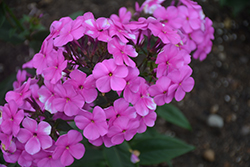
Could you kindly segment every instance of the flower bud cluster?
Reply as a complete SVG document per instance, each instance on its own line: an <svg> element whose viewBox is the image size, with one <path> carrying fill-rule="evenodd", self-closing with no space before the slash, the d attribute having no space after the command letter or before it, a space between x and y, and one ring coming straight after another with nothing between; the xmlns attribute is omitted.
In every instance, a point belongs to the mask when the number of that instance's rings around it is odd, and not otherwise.
<svg viewBox="0 0 250 167"><path fill-rule="evenodd" d="M83 137L96 146L104 145L108 147L120 144L125 140L130 141L135 134L145 132L148 127L153 127L157 116L155 112L156 107L169 103L174 99L178 101L183 99L186 92L190 92L194 85L194 80L191 76L192 70L189 65L191 58L190 53L194 52L193 57L203 60L212 48L213 31L211 19L205 17L200 6L190 0L180 0L177 6L171 5L166 8L160 5L164 0L155 1L148 0L140 7L136 4L136 14L132 19L132 14L123 7L119 11L119 15L114 14L107 18L102 17L95 19L92 13L88 12L74 20L68 17L64 17L50 25L50 34L43 42L40 52L34 55L33 59L22 67L36 68L36 76L32 77L25 71L19 71L17 75L17 81L13 83L14 90L7 92L5 99L7 103L1 107L0 131L1 148L6 162L11 163L17 162L22 166L67 166L73 163L74 158L79 159L83 157L85 150L84 145L80 143ZM78 131L70 128L62 129L63 125L73 123L77 126ZM144 12L152 15L146 18L141 16Z"/></svg>

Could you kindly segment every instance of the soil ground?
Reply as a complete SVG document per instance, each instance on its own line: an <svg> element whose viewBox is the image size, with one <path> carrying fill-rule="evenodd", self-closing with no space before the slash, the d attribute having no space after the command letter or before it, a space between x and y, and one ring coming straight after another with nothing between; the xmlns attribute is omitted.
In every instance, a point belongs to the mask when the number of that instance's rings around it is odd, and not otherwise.
<svg viewBox="0 0 250 167"><path fill-rule="evenodd" d="M177 107L181 109L192 125L193 131L188 131L175 126L160 119L156 124L160 131L177 137L196 147L194 151L177 158L173 160L173 167L250 167L250 25L250 15L243 12L236 17L232 17L232 11L227 8L221 8L217 0L201 0L197 2L203 7L205 15L213 21L215 30L215 39L212 51L204 61L192 60L191 65L193 69L193 77L196 83L192 92L188 93L182 102L174 103ZM96 17L104 16L108 17L113 13L117 13L119 8L123 6L130 8L134 8L134 0L73 0L37 0L33 1L29 0L18 1L10 0L6 1L18 16L32 12L40 12L44 14L41 21L44 26L48 28L52 21L68 15L80 10L93 12ZM19 45L14 45L0 41L0 82L18 69L26 61L34 54L25 44ZM222 128L213 128L207 125L207 120L210 114L217 114L224 120L224 124ZM215 154L215 159L211 161L206 160L203 155L206 149L211 149ZM158 166L167 166L165 163Z"/></svg>

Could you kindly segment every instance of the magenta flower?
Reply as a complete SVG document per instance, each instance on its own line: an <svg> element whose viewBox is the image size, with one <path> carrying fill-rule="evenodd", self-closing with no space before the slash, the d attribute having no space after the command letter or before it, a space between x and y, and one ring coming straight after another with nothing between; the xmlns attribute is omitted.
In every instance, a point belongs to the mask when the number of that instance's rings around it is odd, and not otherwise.
<svg viewBox="0 0 250 167"><path fill-rule="evenodd" d="M118 119L123 119L123 117L126 117L132 119L132 118L136 118L137 115L135 109L131 106L129 106L129 102L122 98L120 98L115 101L114 102L113 106L111 106L105 109L105 113L107 117L108 120L109 118L109 124L115 120Z"/></svg>
<svg viewBox="0 0 250 167"><path fill-rule="evenodd" d="M78 114L80 108L82 108L84 104L84 99L75 89L72 85L66 83L64 84L60 84L58 83L55 87L54 91L58 96L58 97L54 99L52 103L57 111L63 112L68 116L73 116L77 114Z"/></svg>
<svg viewBox="0 0 250 167"><path fill-rule="evenodd" d="M98 90L105 93L110 91L111 89L115 91L119 91L123 90L126 84L126 82L124 79L128 74L128 68L124 65L116 65L114 59L107 59L97 64L96 65L93 70L93 75L96 80L96 86Z"/></svg>
<svg viewBox="0 0 250 167"><path fill-rule="evenodd" d="M195 10L191 8L188 8L184 6L178 6L179 13L179 17L183 18L182 19L182 27L185 32L186 33L190 33L194 30L196 30L200 28L201 26L201 21L199 13Z"/></svg>
<svg viewBox="0 0 250 167"><path fill-rule="evenodd" d="M149 86L144 82L145 83L141 83L139 90L134 96L133 98L135 99L132 101L136 103L133 103L134 107L135 108L137 113L142 116L146 116L149 112L149 110L155 110L156 108L156 104L153 99L149 95L148 88Z"/></svg>
<svg viewBox="0 0 250 167"><path fill-rule="evenodd" d="M153 16L161 21L163 21L165 25L168 25L174 28L180 28L182 24L182 19L178 17L178 9L174 6L170 6L166 8L162 6L161 6L157 8L158 9L154 11Z"/></svg>
<svg viewBox="0 0 250 167"><path fill-rule="evenodd" d="M139 118L140 120L140 126L138 128L137 133L142 133L146 131L148 125L148 127L152 127L156 124L155 123L157 116L156 112L152 110L150 110L148 114L145 116L139 116L139 115L137 116L141 118Z"/></svg>
<svg viewBox="0 0 250 167"><path fill-rule="evenodd" d="M85 150L85 148L83 144L79 143L83 138L80 132L79 132L75 130L70 130L68 133L63 135L58 138L55 144L57 146L52 156L54 160L55 159L59 159L59 157L62 164L62 165L67 166L71 165L73 163L74 159L74 158L79 159L80 159L83 157Z"/></svg>
<svg viewBox="0 0 250 167"><path fill-rule="evenodd" d="M92 102L96 99L97 95L97 91L95 87L95 80L92 74L87 77L85 73L77 69L70 73L70 79L65 82L66 83L73 85L82 96L87 103L91 103Z"/></svg>
<svg viewBox="0 0 250 167"><path fill-rule="evenodd" d="M87 139L91 140L95 140L101 136L104 136L108 131L108 127L106 119L106 116L104 111L101 107L97 106L93 109L93 112L83 112L82 114L75 117L75 122L78 128L83 130L83 134Z"/></svg>
<svg viewBox="0 0 250 167"><path fill-rule="evenodd" d="M141 8L143 8L144 12L149 14L153 14L156 9L160 7L161 7L161 3L165 1L163 0L147 0L142 4Z"/></svg>
<svg viewBox="0 0 250 167"><path fill-rule="evenodd" d="M48 62L48 57L52 56L52 57L56 56L57 52L53 49L53 42L52 38L49 40L44 40L43 44L42 45L41 49L39 53L35 54L32 60L33 67L36 68L36 73L38 74L42 74L42 71L46 68L48 67L48 63L47 60Z"/></svg>
<svg viewBox="0 0 250 167"><path fill-rule="evenodd" d="M52 138L49 136L51 132L51 126L47 122L41 121L38 125L37 122L35 120L28 117L27 117L23 120L22 124L24 128L21 128L17 136L17 138L21 143L25 143L25 149L29 154L33 155L37 153L42 149L46 149L52 146Z"/></svg>
<svg viewBox="0 0 250 167"><path fill-rule="evenodd" d="M110 127L107 136L111 138L111 142L116 145L119 144L120 144L125 140L129 141L130 140L131 140L136 133L139 126L139 121L136 119L129 119L128 117L124 117L121 119L118 120L120 121L114 121L113 126Z"/></svg>
<svg viewBox="0 0 250 167"><path fill-rule="evenodd" d="M31 96L31 92L29 88L31 83L31 78L29 78L26 83L25 81L22 86L13 91L11 91L7 92L6 97L5 95L5 99L8 103L9 102L12 100L14 100L16 102L17 106L21 106L25 103L24 102L25 99L30 97Z"/></svg>
<svg viewBox="0 0 250 167"><path fill-rule="evenodd" d="M148 90L151 96L155 97L154 98L155 103L160 106L165 104L166 103L170 103L172 101L173 97L172 95L168 95L168 89L171 84L171 80L167 77L165 76L163 76L157 80L155 85L150 86Z"/></svg>
<svg viewBox="0 0 250 167"><path fill-rule="evenodd" d="M25 70L18 70L17 74L16 78L17 76L17 81L14 82L13 85L14 90L20 87L22 84L26 79L27 75L27 71Z"/></svg>
<svg viewBox="0 0 250 167"><path fill-rule="evenodd" d="M79 18L75 19L77 20L71 20L63 26L59 34L59 36L54 39L54 45L57 46L62 46L66 44L71 41L76 40L77 40L82 37L85 31L85 29L82 25L82 20Z"/></svg>
<svg viewBox="0 0 250 167"><path fill-rule="evenodd" d="M6 134L15 136L16 137L20 129L20 124L24 117L24 112L23 110L19 110L17 105L14 100L12 100L8 102L10 103L5 104L3 108L2 106L2 119L1 128L2 132L6 133Z"/></svg>
<svg viewBox="0 0 250 167"><path fill-rule="evenodd" d="M52 158L52 156L56 147L55 145L51 145L53 146L45 150L41 150L41 151L34 155L32 156L36 159L32 162L35 162L37 165L37 167L64 167L64 165L62 165L60 159L56 159Z"/></svg>
<svg viewBox="0 0 250 167"><path fill-rule="evenodd" d="M54 89L54 84L51 84L49 81L45 80L44 83L46 85L41 86L39 90L37 92L39 96L39 100L44 104L44 109L48 111L53 114L57 113L57 111L54 105L53 100L59 96L55 94Z"/></svg>
<svg viewBox="0 0 250 167"><path fill-rule="evenodd" d="M58 49L57 52L57 54L52 57L53 56L48 57L47 63L48 61L48 67L43 70L44 79L47 80L48 80L53 84L54 84L62 78L62 71L66 68L67 64L67 62L64 57L63 55L63 51L62 49Z"/></svg>
<svg viewBox="0 0 250 167"><path fill-rule="evenodd" d="M173 43L171 44L176 44L180 43L181 39L180 36L176 30L174 30L169 26L162 23L156 22L152 20L154 18L149 18L150 22L148 26L148 27L151 31L153 35L160 38L164 44Z"/></svg>
<svg viewBox="0 0 250 167"><path fill-rule="evenodd" d="M109 53L113 55L115 62L118 65L123 65L124 63L129 66L133 68L135 67L136 63L127 56L133 57L137 57L138 54L135 49L132 45L128 45L122 42L118 39L117 38L113 38L112 40L108 42L108 49Z"/></svg>
<svg viewBox="0 0 250 167"><path fill-rule="evenodd" d="M12 135L8 135L3 133L0 133L1 149L3 153L3 154L8 155L14 153L16 150L16 145L14 141L12 139Z"/></svg>
<svg viewBox="0 0 250 167"><path fill-rule="evenodd" d="M96 20L92 19L88 19L83 23L86 27L86 32L84 33L94 38L98 38L98 40L106 42L110 40L112 38L109 35L108 30L110 26L108 19L101 17Z"/></svg>
<svg viewBox="0 0 250 167"><path fill-rule="evenodd" d="M168 91L168 95L172 95L170 94L174 93L174 96L177 101L181 101L184 97L186 92L190 92L193 88L194 84L194 79L191 77L190 76L192 72L192 69L187 65L185 65L177 70L173 71L170 73L169 73L168 77L173 83L169 87Z"/></svg>
<svg viewBox="0 0 250 167"><path fill-rule="evenodd" d="M162 50L157 56L155 63L158 64L157 69L157 75L156 73L157 78L160 78L161 76L165 76L170 72L175 69L180 67L183 66L184 62L183 63L182 56L183 56L180 51L179 48L174 45L170 44L166 45L165 45Z"/></svg>

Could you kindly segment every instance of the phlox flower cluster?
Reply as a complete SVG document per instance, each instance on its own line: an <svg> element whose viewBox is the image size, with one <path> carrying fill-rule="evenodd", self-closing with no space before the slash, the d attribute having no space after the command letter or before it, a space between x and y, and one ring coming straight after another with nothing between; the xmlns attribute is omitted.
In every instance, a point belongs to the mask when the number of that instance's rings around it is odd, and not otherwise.
<svg viewBox="0 0 250 167"><path fill-rule="evenodd" d="M22 69L17 73L17 81L13 83L14 88L5 95L6 104L0 107L1 114L0 125L0 132L1 148L5 161L9 163L17 163L22 166L68 166L74 162L74 158L78 159L82 158L85 152L85 147L81 142L83 137L96 146L104 145L110 147L132 139L135 134L145 132L148 127L153 127L157 116L155 111L157 107L171 102L172 100L181 101L187 92L191 91L194 85L194 80L191 76L192 70L189 64L191 60L191 51L194 57L203 60L211 49L214 30L210 19L205 17L200 6L191 0L180 0L177 6L173 4L165 8L161 5L164 0L147 0L140 6L136 3L136 12L134 16L122 6L118 15L113 14L108 18L101 17L96 19L92 13L88 12L74 20L69 17L64 17L50 25L50 33L43 42L39 53L35 54L32 60L22 67L36 69L36 75L32 76ZM62 123L69 125L75 124L77 129L70 128L62 129Z"/></svg>

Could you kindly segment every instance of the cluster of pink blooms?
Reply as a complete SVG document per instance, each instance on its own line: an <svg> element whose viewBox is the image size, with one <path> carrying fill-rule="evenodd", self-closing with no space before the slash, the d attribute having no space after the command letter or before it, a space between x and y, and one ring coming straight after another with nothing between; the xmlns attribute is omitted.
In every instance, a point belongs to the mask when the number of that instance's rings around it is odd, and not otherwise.
<svg viewBox="0 0 250 167"><path fill-rule="evenodd" d="M119 11L119 15L112 14L110 18L101 17L96 20L92 13L88 12L74 20L68 17L64 17L52 23L49 36L44 40L40 52L36 54L32 60L22 67L36 68L36 76L32 76L24 70L17 73L17 81L13 84L14 90L7 92L5 99L7 103L1 107L0 133L1 147L5 161L9 163L17 163L22 166L47 166L56 167L72 165L74 158L81 159L85 152L85 147L81 142L83 137L96 146L104 145L108 147L120 144L125 140L130 141L135 134L145 132L148 127L153 127L157 116L155 112L156 107L169 103L174 99L178 101L183 99L186 92L190 92L194 85L194 80L191 76L192 70L189 65L191 58L190 53L193 52L193 57L203 60L210 51L212 46L213 32L212 22L209 18L205 17L200 6L190 0L180 0L177 5L172 4L166 8L161 5L164 0L146 0L141 7L136 3L136 12L134 16L122 6ZM58 119L69 124L74 123L78 129L65 130L60 128ZM141 16L143 12L152 15L146 18Z"/></svg>

